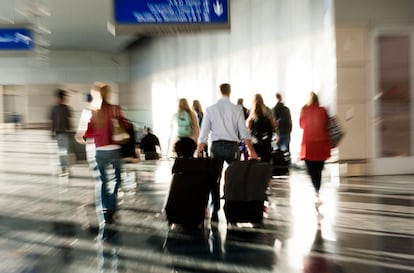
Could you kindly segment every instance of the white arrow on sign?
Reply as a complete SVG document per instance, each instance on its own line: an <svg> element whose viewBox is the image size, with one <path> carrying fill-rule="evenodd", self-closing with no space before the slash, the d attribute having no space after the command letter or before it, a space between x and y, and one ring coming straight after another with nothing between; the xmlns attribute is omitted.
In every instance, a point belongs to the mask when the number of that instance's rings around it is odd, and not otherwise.
<svg viewBox="0 0 414 273"><path fill-rule="evenodd" d="M213 4L214 12L215 12L217 16L221 16L223 13L223 7L222 3L218 0L216 0L216 2L217 3Z"/></svg>

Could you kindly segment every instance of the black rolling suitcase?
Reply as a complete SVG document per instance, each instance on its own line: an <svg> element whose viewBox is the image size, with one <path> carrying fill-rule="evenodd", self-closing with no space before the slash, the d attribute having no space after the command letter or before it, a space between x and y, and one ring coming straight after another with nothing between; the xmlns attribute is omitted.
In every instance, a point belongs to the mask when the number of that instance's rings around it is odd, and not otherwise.
<svg viewBox="0 0 414 273"><path fill-rule="evenodd" d="M272 171L272 176L282 176L289 175L290 155L290 153L279 150L273 150L271 154L271 158L270 162Z"/></svg>
<svg viewBox="0 0 414 273"><path fill-rule="evenodd" d="M189 226L196 226L200 224L204 221L207 204L210 190L218 178L221 171L221 163L217 160L206 158L177 158L174 163L172 170L173 175L165 207L166 216L169 224L179 224Z"/></svg>
<svg viewBox="0 0 414 273"><path fill-rule="evenodd" d="M248 222L261 224L263 219L264 202L267 198L266 192L271 178L270 164L254 160L250 160L248 161L236 161L230 164L225 173L224 196L225 199L224 210L226 217L228 223L244 223Z"/></svg>

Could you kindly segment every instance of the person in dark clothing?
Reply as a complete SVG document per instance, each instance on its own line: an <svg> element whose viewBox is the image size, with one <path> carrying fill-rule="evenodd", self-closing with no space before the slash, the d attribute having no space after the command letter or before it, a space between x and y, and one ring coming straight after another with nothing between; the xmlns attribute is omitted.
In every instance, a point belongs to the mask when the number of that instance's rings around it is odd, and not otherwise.
<svg viewBox="0 0 414 273"><path fill-rule="evenodd" d="M277 144L278 148L283 151L288 152L290 151L290 136L292 129L292 121L290 111L288 107L283 104L282 99L282 95L279 93L276 94L277 103L273 109L273 115L275 120L277 124L277 131L279 138Z"/></svg>
<svg viewBox="0 0 414 273"><path fill-rule="evenodd" d="M140 147L141 153L145 155L145 160L148 160L159 159L159 152L161 149L160 143L158 137L152 133L152 129L148 127L144 127L144 132L145 136L142 139L140 143ZM158 152L157 150L157 145L159 150Z"/></svg>
<svg viewBox="0 0 414 273"><path fill-rule="evenodd" d="M245 143L243 141L239 142L240 158L240 159L247 160L248 156L249 156L247 150ZM243 98L239 98L237 101L237 105L238 105L242 108L245 121L248 118L250 114L249 108L248 110L244 105L244 101Z"/></svg>
<svg viewBox="0 0 414 273"><path fill-rule="evenodd" d="M198 100L193 100L192 109L195 113L196 113L199 127L201 127L202 120L204 115L201 105L200 101Z"/></svg>
<svg viewBox="0 0 414 273"><path fill-rule="evenodd" d="M63 175L69 171L68 145L69 139L68 139L70 131L72 127L71 122L71 114L72 110L66 104L68 95L66 91L59 89L56 91L57 103L51 109L49 118L51 122L51 134L52 138L56 138L57 142L61 169Z"/></svg>
<svg viewBox="0 0 414 273"><path fill-rule="evenodd" d="M135 128L133 124L129 121L128 120L129 125L130 126L126 128L126 130L130 137L129 141L126 143L121 145L122 156L125 161L129 163L137 163L139 160L135 147L136 143Z"/></svg>
<svg viewBox="0 0 414 273"><path fill-rule="evenodd" d="M270 162L271 153L272 149L271 144L272 136L274 128L274 124L271 117L266 110L266 106L264 104L262 96L260 94L256 94L254 97L249 117L246 121L247 127L249 129L252 136L252 140L253 146L259 156L263 162Z"/></svg>

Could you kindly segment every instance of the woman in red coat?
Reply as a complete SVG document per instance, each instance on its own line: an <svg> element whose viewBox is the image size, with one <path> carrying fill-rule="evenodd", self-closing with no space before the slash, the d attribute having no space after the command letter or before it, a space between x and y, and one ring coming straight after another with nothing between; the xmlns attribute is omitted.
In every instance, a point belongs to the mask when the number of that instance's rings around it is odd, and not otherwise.
<svg viewBox="0 0 414 273"><path fill-rule="evenodd" d="M305 161L308 173L310 175L317 198L315 204L317 210L322 203L319 197L319 192L321 185L321 178L325 160L327 160L330 156L331 147L328 135L327 127L329 118L326 109L320 106L319 103L318 96L313 92L311 92L309 102L304 106L302 108L300 116L300 126L303 130L303 134L300 158Z"/></svg>

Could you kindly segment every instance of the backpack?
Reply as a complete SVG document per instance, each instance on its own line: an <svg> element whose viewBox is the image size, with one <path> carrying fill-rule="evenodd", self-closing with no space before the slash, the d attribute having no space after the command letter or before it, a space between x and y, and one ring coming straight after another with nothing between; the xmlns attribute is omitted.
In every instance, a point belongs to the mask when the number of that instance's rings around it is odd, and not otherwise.
<svg viewBox="0 0 414 273"><path fill-rule="evenodd" d="M177 113L177 117L178 133L178 137L187 137L191 136L192 132L191 119L189 113L185 111Z"/></svg>

